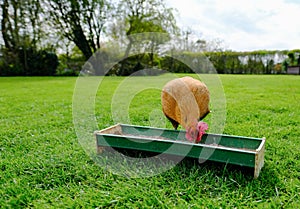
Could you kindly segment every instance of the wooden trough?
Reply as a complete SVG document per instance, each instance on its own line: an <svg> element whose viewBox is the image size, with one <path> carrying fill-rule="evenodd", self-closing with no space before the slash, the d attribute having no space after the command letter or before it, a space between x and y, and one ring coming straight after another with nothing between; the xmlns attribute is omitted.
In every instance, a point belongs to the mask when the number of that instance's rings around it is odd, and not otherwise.
<svg viewBox="0 0 300 209"><path fill-rule="evenodd" d="M254 170L254 178L257 178L264 163L265 138L254 138L238 136L211 134L207 134L203 135L201 142L197 144L189 142L185 139L185 131L172 130L159 128L121 124L117 124L115 125L95 132L98 152L100 154L105 147L109 147L122 149L143 151L148 152L153 152L158 154L162 153L167 154L185 157L195 158L201 160L206 160L243 166L253 168Z"/></svg>

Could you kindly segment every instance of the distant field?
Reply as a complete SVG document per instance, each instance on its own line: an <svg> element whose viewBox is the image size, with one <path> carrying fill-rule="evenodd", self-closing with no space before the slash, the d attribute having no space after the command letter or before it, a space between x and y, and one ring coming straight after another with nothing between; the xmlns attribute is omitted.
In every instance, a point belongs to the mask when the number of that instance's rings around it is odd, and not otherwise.
<svg viewBox="0 0 300 209"><path fill-rule="evenodd" d="M185 160L166 172L147 178L128 178L114 174L97 166L86 154L78 142L73 123L72 112L72 100L76 77L0 77L0 206L7 208L99 208L103 207L122 208L224 208L258 207L263 208L300 208L300 127L300 76L270 75L220 75L226 98L226 121L224 133L235 135L258 137L266 137L265 165L258 179L253 180L251 175L238 168L210 163L198 164L192 161ZM124 77L105 77L101 83L95 102L97 125L101 129L119 122L127 122L141 125L164 126L166 122L160 110L160 93L158 89L143 89L144 85L151 83L158 84L164 80L164 76L156 77L137 77L130 80L123 86ZM127 114L112 115L111 103L113 100L113 112L122 107L123 96L131 85L136 89L141 88L130 101L128 110L119 109ZM209 115L205 120L209 125L213 116ZM116 92L121 92L120 96L116 98ZM119 162L121 166L127 162ZM171 128L170 122L166 127Z"/></svg>

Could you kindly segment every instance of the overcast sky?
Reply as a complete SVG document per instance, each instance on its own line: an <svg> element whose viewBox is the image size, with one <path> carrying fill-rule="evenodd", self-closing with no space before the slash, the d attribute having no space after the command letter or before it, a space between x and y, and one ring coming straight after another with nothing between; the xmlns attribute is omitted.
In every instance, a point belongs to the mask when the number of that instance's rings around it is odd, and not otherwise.
<svg viewBox="0 0 300 209"><path fill-rule="evenodd" d="M189 28L199 35L208 40L218 38L223 40L228 49L240 51L248 51L264 49L271 50L300 49L300 0L165 0L170 7L176 8L178 12L177 22L180 28Z"/></svg>

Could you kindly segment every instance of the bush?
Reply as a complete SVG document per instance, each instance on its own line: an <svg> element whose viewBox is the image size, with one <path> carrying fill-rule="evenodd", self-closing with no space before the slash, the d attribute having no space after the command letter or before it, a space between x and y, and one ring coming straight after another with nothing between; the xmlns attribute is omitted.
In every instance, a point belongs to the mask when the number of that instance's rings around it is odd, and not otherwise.
<svg viewBox="0 0 300 209"><path fill-rule="evenodd" d="M7 51L9 50L4 50L2 60L0 63L0 75L3 76L50 76L55 75L57 67L59 63L57 55L54 53L46 51L48 50L43 50L37 51L32 48L28 48L26 49L21 49L15 52Z"/></svg>
<svg viewBox="0 0 300 209"><path fill-rule="evenodd" d="M83 55L73 54L69 55L65 54L61 54L59 57L59 65L56 72L56 75L61 76L78 76L78 75L82 69L86 61L85 62L85 58Z"/></svg>

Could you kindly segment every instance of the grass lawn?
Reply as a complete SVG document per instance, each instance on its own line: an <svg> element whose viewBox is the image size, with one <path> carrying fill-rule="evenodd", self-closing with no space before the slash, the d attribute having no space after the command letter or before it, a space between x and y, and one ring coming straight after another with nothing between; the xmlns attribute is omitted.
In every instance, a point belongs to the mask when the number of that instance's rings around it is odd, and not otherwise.
<svg viewBox="0 0 300 209"><path fill-rule="evenodd" d="M249 207L272 208L300 208L300 102L300 76L272 75L220 75L226 96L226 121L224 133L235 135L258 137L266 137L265 164L258 179L253 180L251 175L239 168L211 163L199 164L195 161L184 160L166 172L147 178L130 178L115 174L109 170L101 168L90 159L78 141L72 118L72 100L76 77L0 77L0 205L4 208L100 208L104 207L121 208L234 208ZM165 125L165 120L160 110L160 92L156 89L146 89L135 94L128 104L128 110L117 109L122 106L118 99L127 91L126 86L121 86L125 78L117 77L106 77L99 88L95 110L98 128L101 129L119 122L129 122L133 124L159 126ZM137 77L127 82L136 87L160 80L163 76L157 77ZM114 115L114 111L128 111L129 118ZM120 96L114 98L119 87ZM210 125L211 115L205 119ZM118 167L127 162L120 161ZM167 127L171 129L171 124L167 122Z"/></svg>

